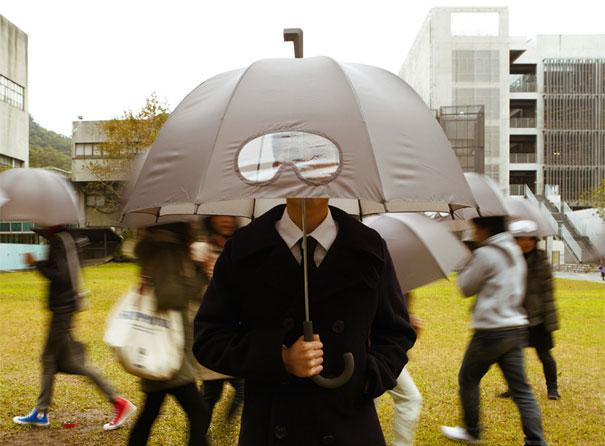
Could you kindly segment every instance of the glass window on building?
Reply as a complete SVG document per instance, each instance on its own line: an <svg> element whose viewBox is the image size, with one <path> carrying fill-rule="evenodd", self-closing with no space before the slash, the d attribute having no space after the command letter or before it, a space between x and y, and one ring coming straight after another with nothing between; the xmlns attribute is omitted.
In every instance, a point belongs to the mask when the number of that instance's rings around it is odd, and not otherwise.
<svg viewBox="0 0 605 446"><path fill-rule="evenodd" d="M12 81L4 76L0 75L0 101L4 102L8 104L21 110L24 110L24 88L18 84Z"/></svg>
<svg viewBox="0 0 605 446"><path fill-rule="evenodd" d="M14 158L4 155L0 155L0 167L18 168L23 167L24 163L23 161L18 159Z"/></svg>
<svg viewBox="0 0 605 446"><path fill-rule="evenodd" d="M103 156L103 148L101 144L92 144L92 156L96 158L102 158Z"/></svg>
<svg viewBox="0 0 605 446"><path fill-rule="evenodd" d="M86 205L89 207L101 207L105 205L105 198L103 195L97 194L89 194L87 195L86 196Z"/></svg>

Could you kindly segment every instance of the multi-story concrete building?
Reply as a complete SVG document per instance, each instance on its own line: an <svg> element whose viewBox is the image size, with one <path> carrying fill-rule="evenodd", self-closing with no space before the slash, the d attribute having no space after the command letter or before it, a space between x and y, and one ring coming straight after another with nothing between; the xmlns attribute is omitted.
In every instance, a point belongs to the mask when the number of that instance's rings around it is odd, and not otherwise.
<svg viewBox="0 0 605 446"><path fill-rule="evenodd" d="M539 195L544 195L548 185L558 188L561 199L573 208L590 206L583 195L597 186L605 176L605 35L539 35L535 39L511 45L511 90L510 94L511 124L510 150L511 154L510 174L511 183L535 185L535 189Z"/></svg>
<svg viewBox="0 0 605 446"><path fill-rule="evenodd" d="M98 228L114 226L118 223L120 215L119 193L113 193L113 191L120 192L123 184L127 179L127 174L122 165L123 160L110 157L104 153L103 143L107 140L100 126L101 121L80 121L72 122L72 181L78 193L85 218L85 226Z"/></svg>
<svg viewBox="0 0 605 446"><path fill-rule="evenodd" d="M563 200L573 207L584 207L589 204L582 198L584 193L595 187L605 176L605 35L556 35L538 36L533 40L508 36L508 8L435 8L430 11L400 71L400 76L412 85L434 111L458 107L463 115L465 106L485 106L485 172L512 194L522 194L526 185L536 194L544 197L547 184L556 186ZM468 163L457 149L459 142L446 131L463 165Z"/></svg>
<svg viewBox="0 0 605 446"><path fill-rule="evenodd" d="M29 151L28 87L28 35L1 15L0 17L0 166L9 167L24 167L28 165Z"/></svg>
<svg viewBox="0 0 605 446"><path fill-rule="evenodd" d="M28 35L0 14L0 169L28 166L29 154L28 82ZM0 270L20 269L26 267L22 262L21 253L26 252L35 252L41 255L44 248L39 245L39 238L32 230L32 222L12 222L2 221L2 215L0 211Z"/></svg>
<svg viewBox="0 0 605 446"><path fill-rule="evenodd" d="M508 174L509 106L508 101L509 79L509 53L508 8L435 8L430 11L399 73L420 95L431 109L435 110L465 170L472 170L486 173L504 187L508 187ZM462 120L469 106L483 106L484 123L475 120L479 133L472 142L467 138L466 146L484 147L483 152L465 153L456 137L451 136L459 132L448 132L443 119L451 121L458 115ZM478 133L473 126L471 135ZM474 159L471 164L469 157ZM485 133L480 135L480 129Z"/></svg>

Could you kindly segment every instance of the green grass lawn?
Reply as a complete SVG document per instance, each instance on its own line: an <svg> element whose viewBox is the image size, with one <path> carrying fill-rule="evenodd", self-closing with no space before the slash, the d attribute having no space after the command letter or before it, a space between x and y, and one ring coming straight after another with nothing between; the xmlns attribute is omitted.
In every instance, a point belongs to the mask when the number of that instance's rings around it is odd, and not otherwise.
<svg viewBox="0 0 605 446"><path fill-rule="evenodd" d="M29 412L39 392L40 357L48 314L45 308L45 280L34 272L0 274L0 406L3 410L0 419L0 445L124 445L128 429L108 433L101 431L101 425L110 418L111 408L86 380L79 377L59 376L56 382L50 430L39 430L12 425L11 417ZM557 280L556 286L562 329L557 333L554 354L559 366L561 401L547 401L541 367L533 351L527 350L528 374L542 411L545 431L550 445L603 445L605 436L605 286L599 283ZM426 326L410 355L409 369L424 397L424 404L417 435L417 445L449 444L439 435L439 425L459 423L457 373L470 332L468 325L471 300L463 301L452 282L442 281L417 291L413 309L425 322ZM77 320L77 336L87 344L89 359L128 397L138 404L142 398L137 379L123 372L102 340L105 319L110 308L135 279L136 269L133 265L110 264L85 270L85 280L92 293L90 310L80 314ZM511 401L495 398L496 393L505 389L500 372L494 369L483 380L481 390L482 415L486 443L501 446L522 444L523 437L517 410ZM154 429L151 445L183 445L186 428L184 414L171 399L164 407ZM225 423L223 406L218 406L210 435L216 446L236 445L238 425ZM380 417L387 437L391 437L392 402L386 394L379 402ZM64 429L60 422L73 418L80 424L74 429Z"/></svg>

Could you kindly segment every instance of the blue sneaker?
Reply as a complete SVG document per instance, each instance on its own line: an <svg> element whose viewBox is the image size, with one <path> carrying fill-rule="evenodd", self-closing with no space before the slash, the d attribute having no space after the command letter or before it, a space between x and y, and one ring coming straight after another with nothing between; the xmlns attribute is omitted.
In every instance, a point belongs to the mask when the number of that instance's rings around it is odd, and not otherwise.
<svg viewBox="0 0 605 446"><path fill-rule="evenodd" d="M25 416L17 416L13 418L13 422L17 424L24 425L33 425L43 427L49 426L49 422L48 413L46 410L42 411L38 411L38 409L34 408L31 413Z"/></svg>

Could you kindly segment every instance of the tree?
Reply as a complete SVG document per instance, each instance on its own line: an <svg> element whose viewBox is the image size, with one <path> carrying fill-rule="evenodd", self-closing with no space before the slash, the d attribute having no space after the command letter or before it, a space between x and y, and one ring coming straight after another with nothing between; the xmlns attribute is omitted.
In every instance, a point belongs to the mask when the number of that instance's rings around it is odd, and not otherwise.
<svg viewBox="0 0 605 446"><path fill-rule="evenodd" d="M89 170L98 181L88 183L85 189L86 195L100 195L104 197L95 207L102 213L114 213L122 203L121 199L126 179L127 180L133 159L139 154L147 150L155 140L162 126L169 115L168 106L158 100L156 94L151 94L145 101L144 105L139 112L125 111L121 117L101 122L97 125L106 139L101 145L103 159L90 161L87 166Z"/></svg>
<svg viewBox="0 0 605 446"><path fill-rule="evenodd" d="M605 221L605 179L602 179L599 185L593 189L582 195L582 199L589 203L593 207L596 209L598 215Z"/></svg>
<svg viewBox="0 0 605 446"><path fill-rule="evenodd" d="M72 143L71 138L46 129L38 124L30 114L29 119L29 163L30 167L54 167L66 171L71 170L71 147Z"/></svg>

